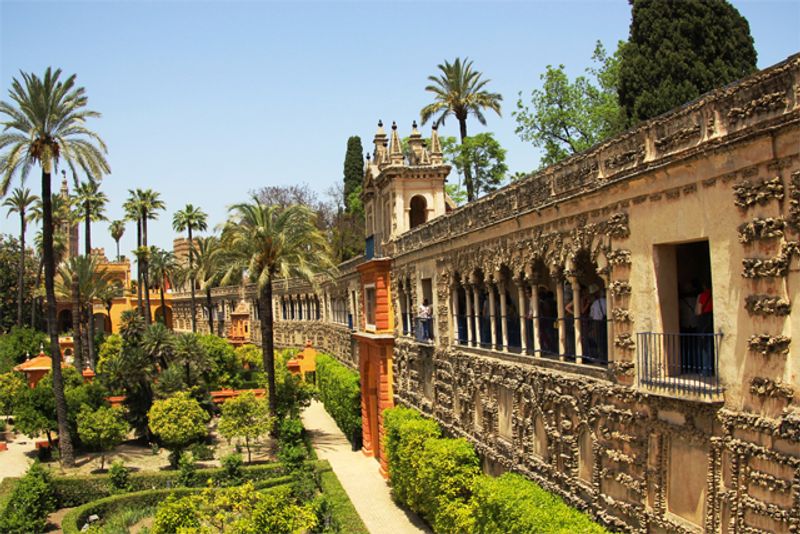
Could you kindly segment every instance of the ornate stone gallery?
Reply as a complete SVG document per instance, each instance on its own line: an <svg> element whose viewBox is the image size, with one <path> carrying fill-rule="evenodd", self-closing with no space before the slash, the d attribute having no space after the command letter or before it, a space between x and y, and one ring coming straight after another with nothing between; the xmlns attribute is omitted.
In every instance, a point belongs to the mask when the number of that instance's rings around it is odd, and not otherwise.
<svg viewBox="0 0 800 534"><path fill-rule="evenodd" d="M381 409L399 402L435 417L452 436L464 436L479 449L487 472L519 471L615 529L634 532L800 532L800 353L792 340L800 330L800 315L791 309L800 297L800 55L699 99L458 209L443 192L450 167L443 162L436 130L426 145L415 125L405 152L394 124L388 139L381 123L365 170L364 199L367 217L367 254L342 265L336 278L320 278L315 286L289 280L275 288L276 345L302 347L307 340L361 372L365 453L380 459ZM249 308L251 324L258 321L252 287L216 289L213 298L239 318ZM224 326L239 343L245 329L233 326L226 311ZM185 295L174 296L176 314L185 313Z"/></svg>

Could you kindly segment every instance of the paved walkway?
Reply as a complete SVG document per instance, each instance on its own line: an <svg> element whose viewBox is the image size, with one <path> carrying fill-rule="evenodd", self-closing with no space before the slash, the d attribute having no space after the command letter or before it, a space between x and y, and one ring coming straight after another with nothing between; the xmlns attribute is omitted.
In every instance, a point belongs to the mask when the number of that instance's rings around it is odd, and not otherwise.
<svg viewBox="0 0 800 534"><path fill-rule="evenodd" d="M35 449L34 440L18 434L13 441L7 443L8 450L4 451L0 451L0 480L7 477L18 477L23 475L33 461L33 456L29 455Z"/></svg>
<svg viewBox="0 0 800 534"><path fill-rule="evenodd" d="M314 400L302 415L304 426L310 434L312 442L319 458L328 460L366 526L372 534L385 534L426 533L431 532L418 517L411 513L403 510L391 499L389 487L379 472L378 462L359 451L353 452L351 446L321 403Z"/></svg>

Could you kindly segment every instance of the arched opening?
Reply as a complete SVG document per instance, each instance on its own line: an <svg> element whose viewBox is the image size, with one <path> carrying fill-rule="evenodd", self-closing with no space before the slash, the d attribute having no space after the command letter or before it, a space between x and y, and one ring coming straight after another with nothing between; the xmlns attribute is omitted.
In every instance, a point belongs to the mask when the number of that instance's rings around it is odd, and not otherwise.
<svg viewBox="0 0 800 534"><path fill-rule="evenodd" d="M107 314L101 313L96 313L92 316L95 322L95 332L97 333L110 334L112 329L111 322Z"/></svg>
<svg viewBox="0 0 800 534"><path fill-rule="evenodd" d="M427 216L427 201L422 195L416 195L411 198L409 205L410 209L410 228L412 229L426 222Z"/></svg>
<svg viewBox="0 0 800 534"><path fill-rule="evenodd" d="M545 263L540 259L534 263L532 271L534 284L533 283L531 298L537 301L530 306L537 311L531 313L528 331L531 338L528 346L533 346L533 338L536 337L536 345L541 356L557 356L559 352L558 335L558 314L556 296L556 283Z"/></svg>
<svg viewBox="0 0 800 534"><path fill-rule="evenodd" d="M588 251L584 249L575 256L575 267L577 281L580 287L580 310L572 308L580 319L582 359L584 363L599 364L604 365L607 361L608 356L607 315L607 306L605 285L603 280L597 273L597 264L591 257Z"/></svg>
<svg viewBox="0 0 800 534"><path fill-rule="evenodd" d="M156 321L161 322L168 328L172 329L173 325L173 315L172 311L170 307L162 308L160 305L155 311L155 317Z"/></svg>
<svg viewBox="0 0 800 534"><path fill-rule="evenodd" d="M58 329L59 333L64 333L72 331L73 327L73 319L72 312L67 309L61 311L58 315Z"/></svg>

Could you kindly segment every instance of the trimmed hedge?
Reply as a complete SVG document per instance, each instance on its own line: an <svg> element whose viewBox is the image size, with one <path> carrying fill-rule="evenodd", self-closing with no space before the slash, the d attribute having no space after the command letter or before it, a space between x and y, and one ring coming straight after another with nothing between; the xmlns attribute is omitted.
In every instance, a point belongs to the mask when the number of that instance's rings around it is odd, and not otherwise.
<svg viewBox="0 0 800 534"><path fill-rule="evenodd" d="M204 487L196 487L194 488L182 488L147 490L131 493L114 495L93 501L73 509L66 513L62 521L61 527L64 534L78 534L90 515L96 514L102 519L121 510L133 507L142 507L158 505L170 495L182 497L203 491ZM292 479L288 476L282 476L272 479L259 481L254 486L256 490L260 490L282 486L289 484Z"/></svg>
<svg viewBox="0 0 800 534"><path fill-rule="evenodd" d="M65 508L78 506L119 493L114 487L108 474L98 475L67 477L52 477L52 487L55 494L58 508ZM131 473L130 478L130 491L135 492L144 490L165 489L178 486L179 471L170 471ZM274 463L260 465L248 466L242 468L244 480L260 481L270 479L284 475L285 471L282 465ZM216 484L223 482L227 473L223 468L197 469L196 474L197 486L205 486L209 479Z"/></svg>
<svg viewBox="0 0 800 534"><path fill-rule="evenodd" d="M362 426L361 415L361 403L359 377L358 373L353 371L326 354L318 354L316 358L316 378L321 400L327 411L333 418L348 440L353 442L356 435L360 435Z"/></svg>
<svg viewBox="0 0 800 534"><path fill-rule="evenodd" d="M320 485L324 495L328 500L332 507L334 516L338 522L342 533L353 534L369 534L369 532L342 486L338 478L331 468L327 461L324 461L319 472L320 476Z"/></svg>
<svg viewBox="0 0 800 534"><path fill-rule="evenodd" d="M398 407L384 411L385 442L392 492L396 500L418 513L429 522L437 533L454 533L469 532L489 534L544 532L601 534L608 532L588 516L568 506L557 496L546 491L531 481L519 475L509 473L497 478L481 475L478 458L473 447L464 439L442 439L440 425L411 409Z"/></svg>

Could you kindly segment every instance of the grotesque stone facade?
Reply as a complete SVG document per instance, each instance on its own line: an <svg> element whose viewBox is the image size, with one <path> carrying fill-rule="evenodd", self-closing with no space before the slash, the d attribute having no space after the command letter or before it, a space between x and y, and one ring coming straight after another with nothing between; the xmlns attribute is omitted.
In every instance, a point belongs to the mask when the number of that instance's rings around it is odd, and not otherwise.
<svg viewBox="0 0 800 534"><path fill-rule="evenodd" d="M395 400L433 416L454 436L463 436L475 445L490 472L510 470L522 473L618 530L637 532L800 532L800 357L792 340L800 329L800 314L791 313L800 289L800 56L716 92L458 209L434 217L406 232L385 231L381 254L391 259L390 284L394 322L394 350L389 370ZM291 281L276 289L276 343L298 346L307 338L356 369L364 356L356 353L349 327L360 329L361 286L353 264L343 266L341 277L320 282L321 291ZM431 304L432 341L415 330L417 309L426 298ZM403 156L378 149L375 156L402 165ZM290 311L305 310L308 299L319 304L320 315ZM339 301L356 316L346 326L343 322ZM374 181L391 180L379 171Z"/></svg>

